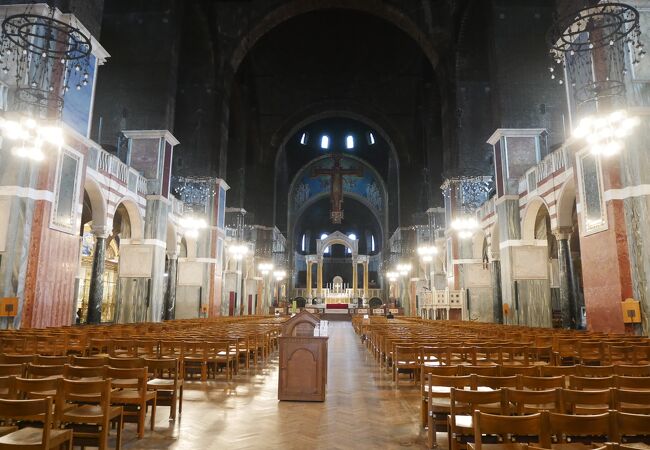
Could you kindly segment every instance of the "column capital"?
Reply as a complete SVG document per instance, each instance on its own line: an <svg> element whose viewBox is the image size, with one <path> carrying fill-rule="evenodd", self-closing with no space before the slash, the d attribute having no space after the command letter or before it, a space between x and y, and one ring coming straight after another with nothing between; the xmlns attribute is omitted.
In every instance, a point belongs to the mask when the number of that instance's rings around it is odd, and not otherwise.
<svg viewBox="0 0 650 450"><path fill-rule="evenodd" d="M553 235L559 240L568 240L573 232L573 227L559 227L554 230L552 230Z"/></svg>
<svg viewBox="0 0 650 450"><path fill-rule="evenodd" d="M167 258L171 260L177 260L178 258L178 254L176 253L167 253Z"/></svg>
<svg viewBox="0 0 650 450"><path fill-rule="evenodd" d="M94 225L90 227L92 232L96 237L105 239L111 234L112 228L112 227L104 225L100 226L96 226Z"/></svg>

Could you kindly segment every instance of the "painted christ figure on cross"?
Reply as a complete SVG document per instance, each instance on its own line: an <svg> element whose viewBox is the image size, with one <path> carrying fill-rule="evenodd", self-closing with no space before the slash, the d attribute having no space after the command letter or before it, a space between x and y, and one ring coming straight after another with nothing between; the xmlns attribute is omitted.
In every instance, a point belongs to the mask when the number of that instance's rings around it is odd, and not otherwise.
<svg viewBox="0 0 650 450"><path fill-rule="evenodd" d="M359 177L363 176L363 169L359 167L348 169L342 169L341 162L342 155L339 153L332 153L331 157L334 163L331 169L316 168L312 172L312 177L323 176L329 176L331 179L331 185L330 194L331 208L330 217L333 224L340 224L344 216L342 207L343 201L343 179L344 175L355 176Z"/></svg>

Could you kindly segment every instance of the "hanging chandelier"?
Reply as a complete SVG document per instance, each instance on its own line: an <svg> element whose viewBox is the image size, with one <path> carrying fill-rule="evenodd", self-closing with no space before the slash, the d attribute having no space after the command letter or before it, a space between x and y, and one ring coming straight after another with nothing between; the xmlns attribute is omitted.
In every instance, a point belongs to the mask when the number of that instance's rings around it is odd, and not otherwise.
<svg viewBox="0 0 650 450"><path fill-rule="evenodd" d="M90 38L75 26L55 18L57 11L54 7L49 8L49 14L45 15L33 13L34 6L29 6L25 13L10 15L2 22L2 34L0 38L0 70L4 76L13 76L16 82L15 105L16 110L34 117L58 120L62 112L64 95L71 89L80 90L91 83L91 57L92 45Z"/></svg>
<svg viewBox="0 0 650 450"><path fill-rule="evenodd" d="M452 220L451 226L457 233L459 238L464 239L470 238L478 228L479 225L477 220L473 217L460 217Z"/></svg>
<svg viewBox="0 0 650 450"><path fill-rule="evenodd" d="M36 161L41 161L45 158L45 154L43 150L46 144L50 144L60 150L64 142L61 128L53 126L47 126L39 123L33 119L24 117L19 120L9 120L4 118L0 118L0 128L3 137L14 144L11 151L16 156L29 159Z"/></svg>
<svg viewBox="0 0 650 450"><path fill-rule="evenodd" d="M182 217L179 221L179 225L183 228L185 236L189 238L195 239L199 237L199 230L207 228L207 222L202 218L198 218L190 216L185 216L187 217Z"/></svg>

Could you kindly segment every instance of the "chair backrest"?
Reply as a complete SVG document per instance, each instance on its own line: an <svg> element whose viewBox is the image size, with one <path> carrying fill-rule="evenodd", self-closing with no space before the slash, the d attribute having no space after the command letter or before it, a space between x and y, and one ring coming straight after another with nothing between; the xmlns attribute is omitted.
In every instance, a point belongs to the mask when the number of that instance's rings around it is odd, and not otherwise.
<svg viewBox="0 0 650 450"><path fill-rule="evenodd" d="M621 376L642 377L650 377L650 364L634 365L630 365L620 364L614 366L614 374Z"/></svg>
<svg viewBox="0 0 650 450"><path fill-rule="evenodd" d="M477 374L488 376L499 376L499 369L498 365L484 365L486 366L478 365L461 365L460 368L460 373L464 375L468 375Z"/></svg>
<svg viewBox="0 0 650 450"><path fill-rule="evenodd" d="M615 426L615 434L611 439L612 441L621 442L623 441L628 442L643 441L647 443L650 439L650 415L644 414L634 414L617 411L611 413L616 415Z"/></svg>
<svg viewBox="0 0 650 450"><path fill-rule="evenodd" d="M15 376L23 376L25 369L25 364L0 364L0 377Z"/></svg>
<svg viewBox="0 0 650 450"><path fill-rule="evenodd" d="M4 377L0 377L0 398L13 399L15 398L15 376L6 376Z"/></svg>
<svg viewBox="0 0 650 450"><path fill-rule="evenodd" d="M613 409L623 412L642 414L650 414L650 390L620 389L613 389Z"/></svg>
<svg viewBox="0 0 650 450"><path fill-rule="evenodd" d="M646 390L650 390L650 377L643 377L621 376L616 376L616 387L620 388L629 389Z"/></svg>
<svg viewBox="0 0 650 450"><path fill-rule="evenodd" d="M501 376L511 376L515 375L530 376L539 376L539 366L509 366L501 366L499 372Z"/></svg>
<svg viewBox="0 0 650 450"><path fill-rule="evenodd" d="M26 377L31 379L50 377L63 376L65 367L64 365L40 365L29 363L28 362L26 370Z"/></svg>
<svg viewBox="0 0 650 450"><path fill-rule="evenodd" d="M107 365L107 356L90 356L88 357L72 356L70 364L77 367L99 367Z"/></svg>
<svg viewBox="0 0 650 450"><path fill-rule="evenodd" d="M610 376L614 374L614 366L610 365L601 366L585 365L579 364L581 365L577 365L577 371L576 375L584 377L605 377Z"/></svg>
<svg viewBox="0 0 650 450"><path fill-rule="evenodd" d="M67 364L64 367L64 378L69 379L79 379L98 378L102 379L106 377L107 366L95 367L84 367L74 366Z"/></svg>
<svg viewBox="0 0 650 450"><path fill-rule="evenodd" d="M522 376L520 381L522 389L537 390L544 390L556 388L565 388L565 378L562 374L558 376L539 377L527 376Z"/></svg>
<svg viewBox="0 0 650 450"><path fill-rule="evenodd" d="M449 355L447 347L438 346L434 346L424 345L421 349L421 360L425 366L445 366L449 365Z"/></svg>
<svg viewBox="0 0 650 450"><path fill-rule="evenodd" d="M474 429L475 449L481 450L484 437L483 435L500 435L506 442L508 437L514 438L523 437L527 441L533 436L537 436L540 446L546 448L550 448L550 441L548 438L548 434L544 428L545 421L542 420L542 413L538 413L522 416L496 415L475 411L473 422Z"/></svg>
<svg viewBox="0 0 650 450"><path fill-rule="evenodd" d="M36 359L34 364L44 366L49 365L58 366L62 366L69 363L70 357L66 355L67 356L55 356L37 355Z"/></svg>
<svg viewBox="0 0 650 450"><path fill-rule="evenodd" d="M121 358L109 357L107 363L109 367L118 368L141 368L145 367L144 359L140 357L125 357Z"/></svg>
<svg viewBox="0 0 650 450"><path fill-rule="evenodd" d="M36 354L11 354L3 353L0 357L0 363L5 364L25 364L29 362L33 362L36 358Z"/></svg>
<svg viewBox="0 0 650 450"><path fill-rule="evenodd" d="M452 419L451 423L454 423L453 416L460 414L471 414L476 410L480 411L488 405L490 412L504 415L508 413L508 407L505 390L499 389L485 391L451 388L450 395L450 408Z"/></svg>
<svg viewBox="0 0 650 450"><path fill-rule="evenodd" d="M165 378L174 379L176 383L178 380L180 371L178 358L144 358L145 364L150 375L151 374L157 378Z"/></svg>
<svg viewBox="0 0 650 450"><path fill-rule="evenodd" d="M33 379L17 377L15 379L15 387L16 397L19 399L43 398L44 391L48 393L52 391L57 392L61 388L62 378L43 378ZM53 397L56 395L49 394Z"/></svg>
<svg viewBox="0 0 650 450"><path fill-rule="evenodd" d="M478 388L482 387L486 387L494 389L505 388L507 387L512 388L518 388L520 385L520 377L515 375L513 376L495 376L475 375L475 383Z"/></svg>
<svg viewBox="0 0 650 450"><path fill-rule="evenodd" d="M53 422L53 409L52 407L53 401L51 397L47 397L43 399L15 400L0 399L0 418L5 419L17 420L24 419L31 421L39 421L43 423L42 438L41 436L42 448L49 449L50 435ZM21 447L17 445L17 448L31 448L27 445Z"/></svg>
<svg viewBox="0 0 650 450"><path fill-rule="evenodd" d="M508 400L514 407L516 415L530 414L548 410L548 411L561 412L561 388L555 388L544 390L527 390L507 389L507 396Z"/></svg>
<svg viewBox="0 0 650 450"><path fill-rule="evenodd" d="M579 415L556 413L548 413L548 429L551 435L555 435L559 442L573 442L582 437L588 437L588 442L592 442L595 439L602 442L606 442L610 436L614 436L613 422L613 418L608 411L607 413L588 415Z"/></svg>
<svg viewBox="0 0 650 450"><path fill-rule="evenodd" d="M134 380L131 384L123 382L119 384L119 388L125 388L138 389L142 394L146 392L147 388L147 380L148 376L146 367L138 368L121 368L107 367L107 377L112 379L114 384L118 379L123 381Z"/></svg>
<svg viewBox="0 0 650 450"><path fill-rule="evenodd" d="M562 375L566 376L573 375L577 375L577 365L560 366L548 365L546 366L540 366L540 375L545 377Z"/></svg>
<svg viewBox="0 0 650 450"><path fill-rule="evenodd" d="M600 377L584 377L572 375L569 378L569 385L571 389L582 390L598 390L607 389L611 388L616 387L616 376Z"/></svg>
<svg viewBox="0 0 650 450"><path fill-rule="evenodd" d="M568 414L576 414L580 415L595 414L601 414L613 409L613 402L612 389L596 390L582 390L564 389L562 392L562 412Z"/></svg>

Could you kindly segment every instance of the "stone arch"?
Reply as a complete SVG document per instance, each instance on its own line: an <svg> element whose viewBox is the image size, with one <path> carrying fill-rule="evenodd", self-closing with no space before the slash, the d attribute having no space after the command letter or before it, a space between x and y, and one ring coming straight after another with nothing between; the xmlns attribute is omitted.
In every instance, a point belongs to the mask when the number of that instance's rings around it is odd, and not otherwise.
<svg viewBox="0 0 650 450"><path fill-rule="evenodd" d="M91 206L93 227L98 228L108 226L107 205L102 190L98 182L89 176L86 176L84 182L84 189L86 192L90 201Z"/></svg>
<svg viewBox="0 0 650 450"><path fill-rule="evenodd" d="M550 209L544 199L540 196L536 196L528 202L522 214L521 229L521 239L530 241L535 240L535 226L538 213L543 206L550 214Z"/></svg>
<svg viewBox="0 0 650 450"><path fill-rule="evenodd" d="M300 15L320 10L337 8L357 11L378 17L392 24L403 31L414 40L421 49L434 68L437 66L439 58L437 52L427 36L414 21L396 7L378 0L315 0L311 1L297 0L293 0L283 3L268 13L255 24L245 36L240 39L239 44L232 53L230 60L230 68L234 75L250 49L266 34L277 26L290 19Z"/></svg>
<svg viewBox="0 0 650 450"><path fill-rule="evenodd" d="M127 196L122 198L115 206L115 212L121 204L125 208L128 214L131 227L131 240L142 240L144 237L144 221L139 208L135 200Z"/></svg>
<svg viewBox="0 0 650 450"><path fill-rule="evenodd" d="M574 226L573 215L574 207L576 204L577 199L574 179L572 177L566 181L560 191L556 205L556 218L557 228L570 228Z"/></svg>
<svg viewBox="0 0 650 450"><path fill-rule="evenodd" d="M324 250L332 245L339 244L344 246L352 251L352 257L356 256L358 252L358 240L353 240L351 239L343 233L338 231L329 234L325 239L317 239L317 252L319 256L323 255Z"/></svg>

